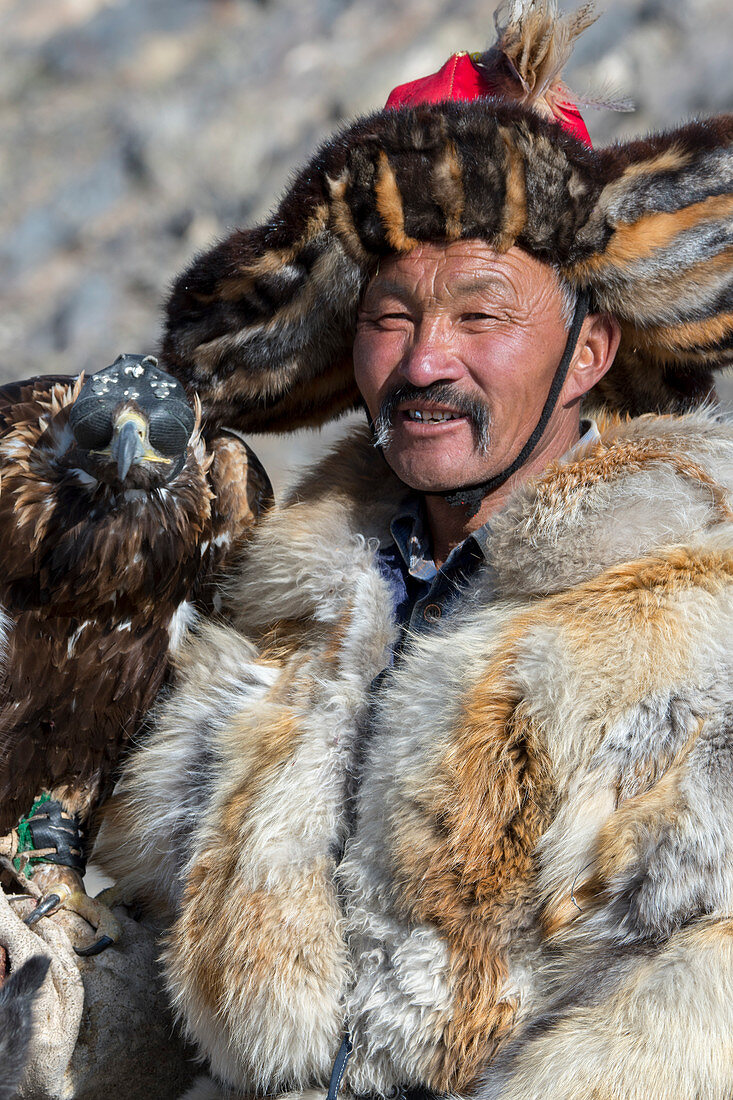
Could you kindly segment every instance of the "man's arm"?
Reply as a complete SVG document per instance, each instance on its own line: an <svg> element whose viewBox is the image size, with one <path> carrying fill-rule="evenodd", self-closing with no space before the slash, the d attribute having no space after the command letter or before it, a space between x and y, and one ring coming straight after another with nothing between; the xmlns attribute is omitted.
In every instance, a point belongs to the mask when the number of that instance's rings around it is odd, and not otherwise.
<svg viewBox="0 0 733 1100"><path fill-rule="evenodd" d="M544 972L545 1002L488 1072L479 1094L481 1100L649 1100L691 1100L730 1100L733 1083L733 715L724 714L703 724L686 756L645 793L623 802L601 831L591 864L573 896L575 911L548 935ZM549 913L550 926L559 918Z"/></svg>
<svg viewBox="0 0 733 1100"><path fill-rule="evenodd" d="M168 918L177 910L186 867L194 849L198 830L206 827L209 797L216 778L226 774L228 763L220 736L236 713L244 722L255 704L265 696L279 677L278 667L260 660L256 648L233 628L208 625L186 643L178 658L175 686L159 702L152 717L152 733L140 752L132 755L114 794L104 809L103 822L94 851L94 858L116 882L120 898L144 903L154 913Z"/></svg>

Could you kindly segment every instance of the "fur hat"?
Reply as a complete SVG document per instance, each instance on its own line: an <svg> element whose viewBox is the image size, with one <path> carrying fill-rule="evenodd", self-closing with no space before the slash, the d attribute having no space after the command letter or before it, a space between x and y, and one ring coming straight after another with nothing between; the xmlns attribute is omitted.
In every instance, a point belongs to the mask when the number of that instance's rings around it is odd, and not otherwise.
<svg viewBox="0 0 733 1100"><path fill-rule="evenodd" d="M324 423L360 403L350 357L359 300L382 255L411 250L418 242L480 238L500 252L514 245L559 268L572 287L590 292L593 308L615 314L622 326L621 345L614 365L591 396L595 404L626 413L682 410L704 399L712 391L712 371L730 364L733 353L733 114L693 123L669 132L595 151L568 131L562 117L570 102L559 75L574 35L588 23L586 5L570 24L558 16L553 0L522 0L495 47L478 60L490 67L502 94L389 108L358 120L325 143L297 177L270 220L261 227L239 230L197 259L176 282L167 307L164 365L201 396L207 421L249 431L282 431Z"/></svg>

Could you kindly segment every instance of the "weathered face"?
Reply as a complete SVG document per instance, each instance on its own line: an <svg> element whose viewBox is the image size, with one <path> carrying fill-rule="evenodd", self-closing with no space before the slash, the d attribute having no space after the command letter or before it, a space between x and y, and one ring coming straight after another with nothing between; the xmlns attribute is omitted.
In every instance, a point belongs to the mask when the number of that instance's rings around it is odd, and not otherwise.
<svg viewBox="0 0 733 1100"><path fill-rule="evenodd" d="M393 409L385 457L399 478L414 489L425 491L448 489L488 479L511 463L537 423L566 343L563 296L555 271L516 247L499 255L478 239L442 245L425 244L404 255L387 258L366 290L360 310L354 352L356 382L374 421L385 427L379 409Z"/></svg>

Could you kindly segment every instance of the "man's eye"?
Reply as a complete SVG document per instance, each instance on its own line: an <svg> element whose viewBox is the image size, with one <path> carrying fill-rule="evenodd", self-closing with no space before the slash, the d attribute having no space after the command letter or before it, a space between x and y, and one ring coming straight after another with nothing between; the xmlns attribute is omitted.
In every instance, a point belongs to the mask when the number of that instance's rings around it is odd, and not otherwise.
<svg viewBox="0 0 733 1100"><path fill-rule="evenodd" d="M392 323L411 323L412 319L408 313L397 311L391 311L387 312L361 315L358 319L357 326L372 326L379 327L383 325L388 325Z"/></svg>
<svg viewBox="0 0 733 1100"><path fill-rule="evenodd" d="M491 321L497 319L495 314L477 311L475 312L468 312L463 314L461 318L464 321L472 322L477 321Z"/></svg>

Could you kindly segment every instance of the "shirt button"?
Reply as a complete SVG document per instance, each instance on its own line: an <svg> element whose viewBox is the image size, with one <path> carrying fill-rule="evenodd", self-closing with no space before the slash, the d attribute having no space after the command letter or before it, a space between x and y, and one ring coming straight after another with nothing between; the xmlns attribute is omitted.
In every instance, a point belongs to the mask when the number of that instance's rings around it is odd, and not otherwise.
<svg viewBox="0 0 733 1100"><path fill-rule="evenodd" d="M432 603L424 607L423 615L424 619L429 622L435 622L440 619L442 612L441 608L438 604Z"/></svg>

